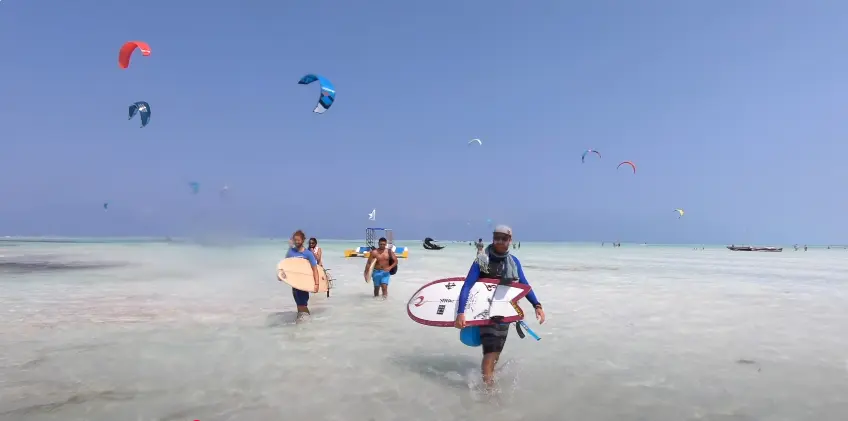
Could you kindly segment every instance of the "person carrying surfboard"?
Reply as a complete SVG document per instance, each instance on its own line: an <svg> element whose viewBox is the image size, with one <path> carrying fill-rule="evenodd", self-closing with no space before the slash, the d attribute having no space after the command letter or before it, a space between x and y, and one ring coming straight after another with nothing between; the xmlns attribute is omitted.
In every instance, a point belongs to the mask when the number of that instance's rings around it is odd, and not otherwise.
<svg viewBox="0 0 848 421"><path fill-rule="evenodd" d="M374 268L370 276L374 286L374 297L378 297L381 290L384 299L386 299L391 274L393 274L398 263L397 257L391 249L387 247L387 240L384 236L378 239L378 248L370 251L368 259L366 263L364 274L365 281L369 282L369 268L373 261Z"/></svg>
<svg viewBox="0 0 848 421"><path fill-rule="evenodd" d="M479 279L490 278L499 279L501 284L506 285L516 282L530 286L518 258L510 254L510 245L512 238L512 229L505 225L498 225L493 232L493 241L473 262L465 280L458 299L457 308L457 314L454 326L458 329L466 328L465 310L471 289ZM481 368L483 380L488 388L494 385L494 370L504 346L509 332L509 324L502 323L480 326L480 337L483 353ZM526 297L534 307L536 317L540 324L544 323L545 315L542 306L531 289Z"/></svg>
<svg viewBox="0 0 848 421"><path fill-rule="evenodd" d="M302 230L297 230L292 236L290 240L292 245L287 252L285 258L293 258L291 257L307 259L309 261L312 268L314 280L314 292L318 293L319 287L319 280L318 263L315 256L311 250L304 248L305 234ZM306 316L310 314L308 307L308 303L310 296L308 291L303 291L292 288L292 292L297 308L297 320L301 320Z"/></svg>

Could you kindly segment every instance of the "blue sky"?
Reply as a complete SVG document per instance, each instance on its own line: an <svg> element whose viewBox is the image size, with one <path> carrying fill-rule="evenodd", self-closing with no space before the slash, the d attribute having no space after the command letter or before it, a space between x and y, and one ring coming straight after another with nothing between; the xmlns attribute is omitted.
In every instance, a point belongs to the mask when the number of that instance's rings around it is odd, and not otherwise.
<svg viewBox="0 0 848 421"><path fill-rule="evenodd" d="M486 218L512 225L518 238L529 240L606 240L697 243L746 242L848 243L848 171L844 162L848 148L847 3L835 1L497 1L487 0L414 2L153 0L143 2L2 0L0 12L0 235L192 235L223 231L277 237L300 227L321 238L361 238L371 208L378 208L378 225L394 228L399 238L464 238L484 236ZM324 115L312 114L319 88L295 83L306 72L331 78L337 89L336 104ZM117 50L132 38L150 43L151 57L134 56L129 70L117 68ZM126 118L127 106L138 99L150 102L154 115L148 128ZM579 161L586 148L600 149L604 158ZM638 175L615 167L623 159L637 163ZM216 191L226 183L233 189L230 200L222 203ZM186 183L200 181L202 193L192 197ZM471 138L483 138L483 147L466 145ZM679 207L688 211L679 221L672 210Z"/></svg>

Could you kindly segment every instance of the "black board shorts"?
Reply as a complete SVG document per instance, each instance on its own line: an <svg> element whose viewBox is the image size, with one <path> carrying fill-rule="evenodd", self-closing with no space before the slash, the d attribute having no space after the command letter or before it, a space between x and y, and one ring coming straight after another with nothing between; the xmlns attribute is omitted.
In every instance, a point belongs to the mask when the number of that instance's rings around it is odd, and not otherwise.
<svg viewBox="0 0 848 421"><path fill-rule="evenodd" d="M509 332L510 324L491 324L493 325L480 326L480 332L481 342L484 355L489 353L498 352L502 352Z"/></svg>

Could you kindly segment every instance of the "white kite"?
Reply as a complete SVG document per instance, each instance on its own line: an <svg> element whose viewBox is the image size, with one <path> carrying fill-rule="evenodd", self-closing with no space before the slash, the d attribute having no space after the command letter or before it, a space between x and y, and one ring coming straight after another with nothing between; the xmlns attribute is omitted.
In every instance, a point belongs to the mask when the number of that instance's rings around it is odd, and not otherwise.
<svg viewBox="0 0 848 421"><path fill-rule="evenodd" d="M370 221L375 221L376 219L376 209L371 210L373 211L368 215Z"/></svg>
<svg viewBox="0 0 848 421"><path fill-rule="evenodd" d="M471 140L468 142L468 145L472 145L471 144L476 142L478 145L482 145L482 141L480 139L476 138Z"/></svg>

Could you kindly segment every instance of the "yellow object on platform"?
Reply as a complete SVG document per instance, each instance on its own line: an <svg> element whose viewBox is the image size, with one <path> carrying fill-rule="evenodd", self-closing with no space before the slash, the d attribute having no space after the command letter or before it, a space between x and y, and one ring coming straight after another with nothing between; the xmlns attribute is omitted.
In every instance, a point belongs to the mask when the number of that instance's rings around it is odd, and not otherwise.
<svg viewBox="0 0 848 421"><path fill-rule="evenodd" d="M344 251L344 257L348 258L349 257L365 257L365 255L360 253L359 254L357 250L353 250L349 249Z"/></svg>

